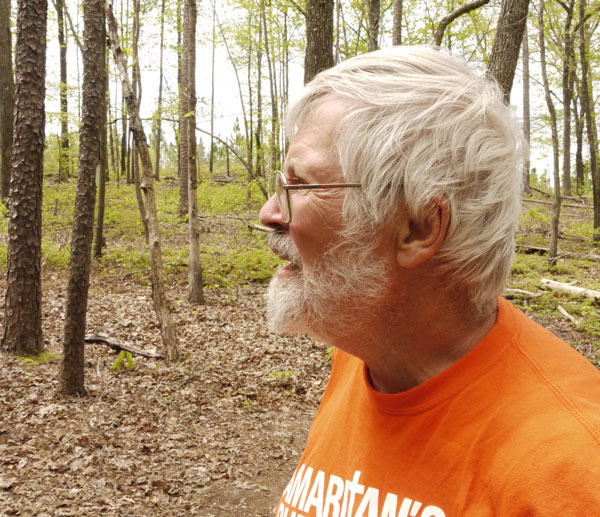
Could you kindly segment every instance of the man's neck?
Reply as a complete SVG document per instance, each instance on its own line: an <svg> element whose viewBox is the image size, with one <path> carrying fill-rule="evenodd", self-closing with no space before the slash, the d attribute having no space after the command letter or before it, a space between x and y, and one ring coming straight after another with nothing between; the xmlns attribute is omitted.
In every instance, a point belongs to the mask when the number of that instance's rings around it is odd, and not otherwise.
<svg viewBox="0 0 600 517"><path fill-rule="evenodd" d="M496 322L497 303L494 299L485 308L480 317L465 318L448 310L443 317L439 317L440 311L431 312L438 315L437 321L425 320L419 323L415 320L394 325L386 326L385 336L380 335L380 341L373 347L378 352L371 357L364 358L369 370L370 378L374 389L383 393L397 393L409 390L436 376L458 361L473 349L487 334Z"/></svg>

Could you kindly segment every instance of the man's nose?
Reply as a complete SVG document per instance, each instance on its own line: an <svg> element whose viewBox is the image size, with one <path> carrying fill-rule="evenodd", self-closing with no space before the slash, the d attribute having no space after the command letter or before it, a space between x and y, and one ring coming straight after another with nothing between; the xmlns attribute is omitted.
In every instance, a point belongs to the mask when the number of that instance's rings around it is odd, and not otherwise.
<svg viewBox="0 0 600 517"><path fill-rule="evenodd" d="M264 226L278 230L283 231L287 225L283 223L283 218L275 195L272 195L266 202L261 209L259 215L259 220Z"/></svg>

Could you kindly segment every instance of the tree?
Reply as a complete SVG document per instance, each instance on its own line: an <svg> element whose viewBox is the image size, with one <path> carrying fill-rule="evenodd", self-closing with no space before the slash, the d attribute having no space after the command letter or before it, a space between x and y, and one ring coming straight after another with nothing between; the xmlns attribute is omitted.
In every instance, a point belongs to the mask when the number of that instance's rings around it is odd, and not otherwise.
<svg viewBox="0 0 600 517"><path fill-rule="evenodd" d="M527 145L526 154L526 158L523 164L523 187L526 194L530 194L530 148L531 136L530 123L531 119L530 106L530 86L529 63L529 45L527 27L525 25L522 48L523 78L523 130Z"/></svg>
<svg viewBox="0 0 600 517"><path fill-rule="evenodd" d="M38 354L43 348L41 317L42 292L41 287L41 252L43 157L45 134L45 92L47 0L18 0L17 37L15 51L15 111L12 150L12 170L10 188L8 248L7 259L7 286L5 302L5 324L1 348L21 354Z"/></svg>
<svg viewBox="0 0 600 517"><path fill-rule="evenodd" d="M455 19L486 4L491 0L476 0L453 11L442 19L437 26L434 35L434 45L439 46L441 45L444 33L446 29Z"/></svg>
<svg viewBox="0 0 600 517"><path fill-rule="evenodd" d="M558 252L558 232L561 204L559 161L559 150L558 135L556 111L552 99L547 70L545 46L544 0L540 0L538 16L539 32L540 62L546 102L550 116L551 126L553 159L554 198L549 251L548 258L551 266L556 264Z"/></svg>
<svg viewBox="0 0 600 517"><path fill-rule="evenodd" d="M188 222L189 244L189 275L188 294L190 303L204 304L200 247L200 231L198 222L197 203L197 178L195 118L196 108L196 86L195 82L196 62L196 50L195 50L197 14L196 0L184 0L183 61L185 93L183 100L185 115L184 119L186 140L186 148L188 180Z"/></svg>
<svg viewBox="0 0 600 517"><path fill-rule="evenodd" d="M588 138L591 174L593 193L594 215L594 229L600 228L600 168L598 165L598 139L594 105L593 84L593 80L592 75L589 70L589 41L586 26L585 13L586 15L586 0L580 0L579 50L581 67L581 98L582 110L584 114ZM600 230L595 235L595 240L600 240Z"/></svg>
<svg viewBox="0 0 600 517"><path fill-rule="evenodd" d="M60 49L59 55L60 59L60 122L61 128L58 177L60 181L66 180L70 174L70 161L68 119L68 101L67 78L67 45L65 35L65 25L64 0L55 0L54 4L57 13L58 27L58 38Z"/></svg>
<svg viewBox="0 0 600 517"><path fill-rule="evenodd" d="M306 5L306 41L304 85L309 82L321 71L330 68L334 65L333 54L333 12L334 4L333 0L307 0ZM265 39L269 36L265 34Z"/></svg>
<svg viewBox="0 0 600 517"><path fill-rule="evenodd" d="M10 10L11 4L10 0L0 0L0 196L4 199L8 198L11 167L11 148L13 133L14 87L10 25Z"/></svg>
<svg viewBox="0 0 600 517"><path fill-rule="evenodd" d="M381 14L381 4L380 0L369 0L369 7L368 14L369 20L368 43L368 50L371 51L377 50L379 47L379 30Z"/></svg>
<svg viewBox="0 0 600 517"><path fill-rule="evenodd" d="M124 96L126 101L135 143L141 157L143 176L142 188L146 205L146 212L140 215L145 218L145 226L148 230L148 241L150 249L150 257L153 300L159 321L163 343L168 361L179 359L176 330L173 323L163 280L162 267L161 243L154 190L154 181L150 154L135 95L128 76L123 52L119 40L116 21L113 14L111 5L107 5L106 9L109 37L114 59L119 71Z"/></svg>
<svg viewBox="0 0 600 517"><path fill-rule="evenodd" d="M504 94L505 101L509 103L514 76L519 55L527 18L529 0L503 0L501 11L498 21L496 35L493 45L488 68L488 74L496 80Z"/></svg>
<svg viewBox="0 0 600 517"><path fill-rule="evenodd" d="M104 0L87 0L84 4L84 28L82 121L79 136L79 167L72 237L63 343L63 359L61 371L61 392L70 395L84 394L84 345L94 220L94 209L96 193L95 177L100 161L100 143L102 120L105 113L104 49L105 43L103 26Z"/></svg>
<svg viewBox="0 0 600 517"><path fill-rule="evenodd" d="M402 28L403 0L394 0L393 5L393 24L392 45L402 45Z"/></svg>
<svg viewBox="0 0 600 517"><path fill-rule="evenodd" d="M159 88L156 125L155 164L155 179L159 181L160 177L161 153L160 155L162 132L162 114L163 108L162 104L163 82L163 65L164 43L165 10L165 0L161 0L160 32L160 47L159 70Z"/></svg>

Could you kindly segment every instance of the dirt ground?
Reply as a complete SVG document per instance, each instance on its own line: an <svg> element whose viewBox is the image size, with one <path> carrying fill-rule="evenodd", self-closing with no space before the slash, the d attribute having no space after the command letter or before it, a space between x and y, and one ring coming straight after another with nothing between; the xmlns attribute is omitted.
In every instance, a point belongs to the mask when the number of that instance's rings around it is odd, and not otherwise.
<svg viewBox="0 0 600 517"><path fill-rule="evenodd" d="M172 286L170 294L180 334L180 348L185 360L171 365L134 355L132 368L110 369L117 354L102 344L86 344L86 396L71 400L57 394L60 361L37 365L27 363L0 353L0 515L54 516L131 515L266 516L271 513L295 467L329 372L324 346L309 339L276 336L266 331L262 286L206 291L208 305L193 307L186 302L184 288ZM88 332L104 332L116 340L149 350L160 348L160 337L151 300L151 288L129 275L93 278L90 294ZM64 316L66 273L51 272L44 277L44 333L47 349L60 354Z"/></svg>

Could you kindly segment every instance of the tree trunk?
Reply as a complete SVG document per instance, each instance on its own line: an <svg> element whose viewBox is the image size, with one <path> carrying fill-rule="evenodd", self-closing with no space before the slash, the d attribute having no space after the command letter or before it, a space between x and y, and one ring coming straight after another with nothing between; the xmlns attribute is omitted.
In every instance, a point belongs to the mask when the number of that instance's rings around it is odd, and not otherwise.
<svg viewBox="0 0 600 517"><path fill-rule="evenodd" d="M553 153L553 165L554 197L549 252L548 257L550 266L554 266L557 262L558 248L558 240L559 222L561 206L560 183L559 160L559 143L555 108L552 100L550 87L548 79L546 62L545 47L544 20L544 0L540 0L538 16L539 32L540 58L540 63L547 107L550 115Z"/></svg>
<svg viewBox="0 0 600 517"><path fill-rule="evenodd" d="M571 30L571 26L573 18L574 4L575 0L569 0L569 3L562 5L566 12L566 19L564 25L564 40L563 71L562 75L563 129L563 178L562 176L563 193L569 197L571 193L571 100L573 96L574 74L574 40L575 36Z"/></svg>
<svg viewBox="0 0 600 517"><path fill-rule="evenodd" d="M304 85L309 82L321 71L330 68L334 65L333 54L333 16L334 0L306 0L306 41Z"/></svg>
<svg viewBox="0 0 600 517"><path fill-rule="evenodd" d="M573 97L572 102L575 125L576 143L575 161L576 173L576 189L579 196L583 195L584 179L583 145L584 118L582 113L580 113L576 97ZM579 91L581 88L579 85Z"/></svg>
<svg viewBox="0 0 600 517"><path fill-rule="evenodd" d="M104 0L87 0L84 4L84 40L83 65L84 69L82 111L83 115L80 132L79 167L72 236L63 344L63 360L61 370L61 393L72 395L84 393L84 342L86 327L86 318L89 284L96 190L95 177L100 164L101 130L103 116L105 116L105 68L104 49L105 45L103 17Z"/></svg>
<svg viewBox="0 0 600 517"><path fill-rule="evenodd" d="M510 94L519 55L520 45L522 41L527 18L529 0L503 0L500 16L498 21L497 30L492 49L487 73L496 80L503 92L506 103L510 103Z"/></svg>
<svg viewBox="0 0 600 517"><path fill-rule="evenodd" d="M402 45L402 21L403 5L402 0L394 0L393 5L393 21L392 44L395 45Z"/></svg>
<svg viewBox="0 0 600 517"><path fill-rule="evenodd" d="M163 75L163 64L164 42L164 29L165 7L165 0L161 0L160 41L159 75L159 87L157 113L156 128L155 160L155 177L156 181L160 181L161 149L162 112Z"/></svg>
<svg viewBox="0 0 600 517"><path fill-rule="evenodd" d="M43 349L41 303L42 299L41 280L41 252L43 160L45 129L45 92L47 0L18 0L17 37L15 51L15 67L16 75L14 128L12 146L12 170L10 186L9 221L7 263L7 285L5 301L5 324L2 349L20 354L37 354Z"/></svg>
<svg viewBox="0 0 600 517"><path fill-rule="evenodd" d="M178 154L179 203L178 206L178 213L179 217L185 216L188 212L188 158L186 153L184 156L184 150L188 144L187 136L185 135L184 100L186 93L184 90L184 72L182 36L182 21L181 8L182 0L177 0L177 25L178 43L177 47L178 53L178 72L179 110L179 120L178 125L179 129Z"/></svg>
<svg viewBox="0 0 600 517"><path fill-rule="evenodd" d="M580 23L579 30L581 73L581 96L582 110L584 113L588 138L590 161L590 170L592 182L594 213L594 229L600 228L600 170L598 166L598 139L594 105L593 84L593 79L589 71L589 41L584 20L586 5L586 0L580 0ZM595 240L600 240L600 231L596 231Z"/></svg>
<svg viewBox="0 0 600 517"><path fill-rule="evenodd" d="M70 174L70 158L69 141L68 118L68 101L67 78L67 44L65 39L64 20L64 0L56 0L55 5L57 13L58 25L58 38L60 49L60 118L61 132L59 152L59 170L58 175L59 181L65 181Z"/></svg>
<svg viewBox="0 0 600 517"><path fill-rule="evenodd" d="M271 57L269 42L269 32L266 19L264 0L261 0L261 15L263 23L265 50L265 56L267 60L268 68L271 105L271 121L270 144L271 172L279 169L279 147L277 139L279 132L279 119L277 103L277 96L275 72Z"/></svg>
<svg viewBox="0 0 600 517"><path fill-rule="evenodd" d="M197 180L196 147L195 115L196 109L196 87L195 83L196 59L195 43L197 12L196 0L185 0L184 9L184 32L183 36L184 46L184 82L187 94L184 98L186 115L184 122L186 126L188 167L188 213L189 251L189 275L188 294L190 303L204 304L200 247L200 233L197 209Z"/></svg>
<svg viewBox="0 0 600 517"><path fill-rule="evenodd" d="M11 170L11 158L13 131L14 99L14 85L12 61L12 51L10 27L10 0L0 0L0 196L4 199L8 199Z"/></svg>
<svg viewBox="0 0 600 517"><path fill-rule="evenodd" d="M214 0L212 3L213 10L212 27L212 47L211 70L211 94L210 117L210 134L211 132L210 140L209 163L209 174L212 176L214 172L214 116L215 90L215 58L216 36L215 30L216 16L216 8Z"/></svg>
<svg viewBox="0 0 600 517"><path fill-rule="evenodd" d="M102 27L102 35L101 56L103 64L100 81L101 79L103 87L101 114L100 141L100 164L98 178L98 193L97 212L95 221L93 257L99 259L102 255L102 249L104 245L103 229L105 209L106 193L106 184L108 176L108 145L107 122L107 95L109 95L108 82L108 68L106 46L106 38L104 4L104 0L101 7Z"/></svg>
<svg viewBox="0 0 600 517"><path fill-rule="evenodd" d="M263 102L262 104L262 46L263 34L262 21L259 14L258 20L259 30L259 35L257 49L257 128L255 132L256 144L256 170L257 176L264 176L263 154L262 137L263 122L262 111Z"/></svg>
<svg viewBox="0 0 600 517"><path fill-rule="evenodd" d="M379 48L378 42L379 38L379 31L381 12L381 7L380 0L369 0L369 8L368 13L369 21L368 44L368 51L373 51Z"/></svg>
<svg viewBox="0 0 600 517"><path fill-rule="evenodd" d="M146 208L146 219L149 235L150 258L153 292L153 298L160 324L165 355L169 361L178 359L177 339L176 330L173 324L166 294L162 272L162 265L161 246L154 190L152 165L149 150L135 97L127 73L122 50L118 38L116 22L110 4L106 10L111 46L121 79L124 95L127 103L130 121L136 145L141 156L143 175L142 190L145 196Z"/></svg>
<svg viewBox="0 0 600 517"><path fill-rule="evenodd" d="M527 196L530 192L530 145L531 137L530 122L531 118L530 107L530 86L529 63L529 51L527 25L526 24L524 31L522 52L523 72L523 130L527 145L526 155L523 167L523 189Z"/></svg>

